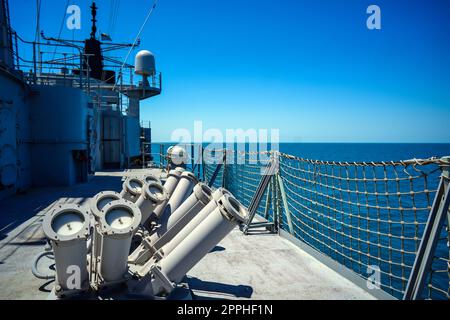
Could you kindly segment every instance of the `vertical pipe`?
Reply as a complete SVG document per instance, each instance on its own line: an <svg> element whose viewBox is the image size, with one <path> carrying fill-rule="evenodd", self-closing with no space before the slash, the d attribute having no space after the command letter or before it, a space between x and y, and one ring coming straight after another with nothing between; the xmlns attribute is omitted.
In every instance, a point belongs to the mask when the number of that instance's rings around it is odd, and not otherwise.
<svg viewBox="0 0 450 320"><path fill-rule="evenodd" d="M112 283L124 281L126 276L128 256L131 244L132 238L141 222L141 213L137 205L128 201L122 199L107 203L102 210L103 214L100 220L100 228L102 235L102 240L100 270L100 274L103 280L107 283L112 282Z"/></svg>
<svg viewBox="0 0 450 320"><path fill-rule="evenodd" d="M201 153L202 169L202 181L206 181L206 171L204 157L204 149L202 145L201 148Z"/></svg>
<svg viewBox="0 0 450 320"><path fill-rule="evenodd" d="M75 292L87 289L89 285L89 277L87 267L87 237L89 236L90 220L89 212L80 206L72 204L60 205L55 209L48 212L45 216L42 225L44 233L51 243L54 252L56 272L55 292L58 296L67 292ZM71 279L74 272L80 276L75 279Z"/></svg>
<svg viewBox="0 0 450 320"><path fill-rule="evenodd" d="M92 235L92 246L91 255L94 261L93 266L95 270L97 267L97 263L100 257L102 242L102 236L99 227L100 219L103 214L102 209L109 203L116 200L119 200L121 197L119 193L112 191L105 191L99 193L92 198L90 205L90 209L94 217L95 222L94 227L94 231Z"/></svg>
<svg viewBox="0 0 450 320"><path fill-rule="evenodd" d="M159 158L160 168L164 168L163 157L163 144L160 145Z"/></svg>
<svg viewBox="0 0 450 320"><path fill-rule="evenodd" d="M79 77L80 85L80 89L83 89L83 55L84 54L80 53L80 72Z"/></svg>
<svg viewBox="0 0 450 320"><path fill-rule="evenodd" d="M37 70L36 53L36 44L37 43L33 42L33 75L34 73L33 78L35 86L37 83Z"/></svg>
<svg viewBox="0 0 450 320"><path fill-rule="evenodd" d="M446 192L450 186L450 156L446 156L448 157L444 157L440 160L442 160L447 164L443 166L442 167L442 174L444 178L444 191ZM447 225L448 239L448 243L450 243L450 208L447 213Z"/></svg>
<svg viewBox="0 0 450 320"><path fill-rule="evenodd" d="M192 172L195 173L194 170L195 163L194 160L194 144L191 144L191 164Z"/></svg>

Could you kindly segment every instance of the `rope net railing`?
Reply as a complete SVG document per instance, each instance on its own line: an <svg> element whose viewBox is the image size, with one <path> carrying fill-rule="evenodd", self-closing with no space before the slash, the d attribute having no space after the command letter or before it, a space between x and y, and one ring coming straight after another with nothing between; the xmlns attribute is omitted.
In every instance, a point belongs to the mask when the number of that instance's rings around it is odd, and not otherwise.
<svg viewBox="0 0 450 320"><path fill-rule="evenodd" d="M273 179L258 208L257 214L271 221L279 221L279 228L291 233L296 238L367 279L375 270L379 271L380 279L379 287L396 298L402 298L408 282L409 277L441 176L443 162L439 159L412 160L393 162L339 162L308 160L285 154L279 154L279 169L278 174L283 184L288 209L281 206L280 192L276 184L277 179ZM247 152L245 164L227 164L223 166L214 184L215 187L224 186L232 192L243 205L248 206L258 186L265 162L256 160ZM422 294L424 299L450 299L450 285L449 234L447 224L442 230L431 269L427 279L426 288ZM204 164L206 182L212 177L217 164ZM291 227L288 223L288 211L290 215ZM232 153L232 157L237 157L239 153ZM279 209L280 217L275 216Z"/></svg>
<svg viewBox="0 0 450 320"><path fill-rule="evenodd" d="M376 267L380 273L380 287L395 297L402 297L408 281L409 276L441 175L439 160L434 159L393 162L369 163L349 163L313 161L282 155L280 159L280 175L283 181L294 227L293 233L299 239L366 278ZM437 298L447 292L444 297L448 299L448 273L446 280L443 271L443 262L449 263L447 241L440 241L437 252L439 257L434 263L431 274L436 281L429 281L427 295L423 298Z"/></svg>

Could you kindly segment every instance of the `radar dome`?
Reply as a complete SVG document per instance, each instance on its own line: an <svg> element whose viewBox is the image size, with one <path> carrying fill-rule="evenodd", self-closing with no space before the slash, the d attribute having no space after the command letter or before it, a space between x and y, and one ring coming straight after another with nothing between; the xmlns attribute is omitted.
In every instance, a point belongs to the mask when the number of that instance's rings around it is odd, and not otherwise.
<svg viewBox="0 0 450 320"><path fill-rule="evenodd" d="M146 50L143 50L138 52L135 58L135 73L139 75L146 76L154 75L156 70L155 65L155 60L154 56L150 51Z"/></svg>

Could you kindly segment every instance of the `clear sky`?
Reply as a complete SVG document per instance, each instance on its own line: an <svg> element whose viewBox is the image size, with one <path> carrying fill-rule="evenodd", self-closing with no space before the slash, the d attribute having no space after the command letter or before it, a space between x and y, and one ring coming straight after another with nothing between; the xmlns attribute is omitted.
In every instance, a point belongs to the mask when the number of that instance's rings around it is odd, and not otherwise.
<svg viewBox="0 0 450 320"><path fill-rule="evenodd" d="M190 0L160 0L142 35L141 49L149 49L156 55L157 67L163 74L163 93L142 103L141 118L152 121L153 141L168 141L173 130L179 128L193 129L194 120L202 120L204 128L233 129L262 129L279 128L281 141L298 142L450 142L450 1L403 0ZM153 2L141 0L98 0L100 32L111 32L114 41L132 42ZM33 39L36 7L34 0L10 0L12 26L26 39ZM48 35L57 35L63 16L66 0L42 0L41 28ZM78 4L83 12L82 29L74 32L63 27L62 37L84 39L90 33L88 0L69 0L69 4ZM374 3L381 8L381 30L368 30L366 26L366 8ZM117 4L119 8L116 23L111 23L111 8Z"/></svg>

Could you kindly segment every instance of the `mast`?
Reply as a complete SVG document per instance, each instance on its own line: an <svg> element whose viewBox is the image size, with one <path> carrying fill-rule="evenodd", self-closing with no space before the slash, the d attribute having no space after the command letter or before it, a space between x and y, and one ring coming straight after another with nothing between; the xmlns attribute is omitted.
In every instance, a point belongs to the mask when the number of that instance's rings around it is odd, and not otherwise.
<svg viewBox="0 0 450 320"><path fill-rule="evenodd" d="M92 21L91 37L91 39L96 39L96 35L97 29L96 24L97 20L96 18L98 6L97 8L95 1L93 1L91 7L90 5L92 17L91 21Z"/></svg>
<svg viewBox="0 0 450 320"><path fill-rule="evenodd" d="M94 0L91 6L90 5L92 18L91 17L92 24L90 38L85 40L84 52L86 56L87 63L84 67L85 70L90 69L90 77L100 80L104 79L104 74L103 55L101 47L101 42L96 38L97 28L96 24L97 20L96 17L98 8Z"/></svg>
<svg viewBox="0 0 450 320"><path fill-rule="evenodd" d="M36 20L35 41L37 44L38 66L39 74L42 74L42 56L40 42L41 42L40 29L40 22L41 6L41 2L40 0L36 0Z"/></svg>

